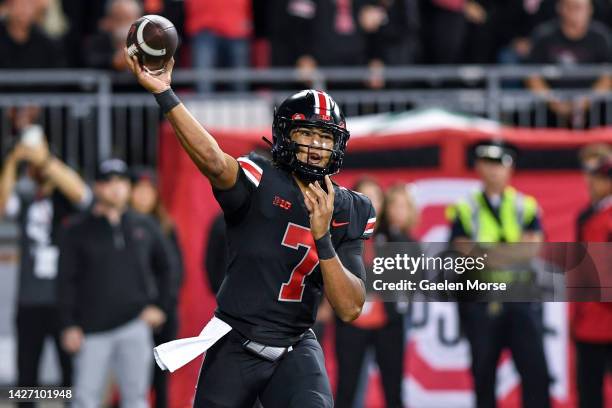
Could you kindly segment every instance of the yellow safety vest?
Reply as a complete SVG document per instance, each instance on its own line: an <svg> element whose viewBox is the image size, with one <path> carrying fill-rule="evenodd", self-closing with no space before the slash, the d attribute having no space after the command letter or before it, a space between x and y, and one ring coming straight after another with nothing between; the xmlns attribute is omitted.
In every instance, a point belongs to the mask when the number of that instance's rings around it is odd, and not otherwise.
<svg viewBox="0 0 612 408"><path fill-rule="evenodd" d="M458 218L462 226L472 240L479 242L489 242L494 243L502 241L509 243L520 242L524 226L532 222L538 212L538 204L534 197L523 194L508 186L503 192L499 209L499 222L486 204L483 192L479 191L471 195L446 209L446 218L453 223Z"/></svg>
<svg viewBox="0 0 612 408"><path fill-rule="evenodd" d="M476 192L446 209L446 217L452 224L458 219L466 232L473 241L483 243L496 243L500 242L513 243L520 242L524 226L529 224L538 215L538 204L534 197L523 194L508 186L503 192L499 209L499 221L487 205L482 191ZM525 280L527 275L519 274L515 271L488 271L486 275L489 281L506 282L521 280Z"/></svg>

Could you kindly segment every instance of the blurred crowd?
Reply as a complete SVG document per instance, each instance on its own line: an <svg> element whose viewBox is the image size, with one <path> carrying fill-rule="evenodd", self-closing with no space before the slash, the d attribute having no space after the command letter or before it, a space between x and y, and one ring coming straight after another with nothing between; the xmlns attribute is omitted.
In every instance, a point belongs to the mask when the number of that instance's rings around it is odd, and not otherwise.
<svg viewBox="0 0 612 408"><path fill-rule="evenodd" d="M565 64L611 62L610 29L612 25L612 4L607 0L263 0L95 0L85 2L74 0L3 0L0 4L0 52L12 58L1 58L0 68L34 68L79 67L122 70L125 66L121 55L129 25L143 14L160 14L166 16L177 26L182 40L179 64L199 68L265 66L294 67L307 70L320 66L368 66L376 68L386 65L484 63L554 63ZM383 86L380 82L372 81L371 87Z"/></svg>
<svg viewBox="0 0 612 408"><path fill-rule="evenodd" d="M77 0L3 0L0 4L0 56L0 69L43 68L89 68L120 72L127 69L123 51L129 26L143 14L161 14L170 19L178 29L181 39L177 60L178 66L202 69L291 67L297 70L297 82L292 84L274 83L281 89L314 87L317 67L367 67L368 73L364 78L353 82L327 82L329 89L397 89L415 85L385 80L384 68L388 66L416 66L422 64L556 64L569 67L579 64L604 64L612 62L612 3L608 0L241 0L95 0L84 2ZM612 90L612 79L608 73L598 77L545 79L541 76L533 76L504 86L529 89L546 104L546 119L541 125L552 127L588 128L599 124L598 118L608 117L603 101L585 94L601 95ZM250 88L247 82L215 83L201 76L195 86L200 93L218 90L246 91ZM560 89L570 91L579 89L582 93L576 97L555 93ZM116 86L114 90L133 91L138 89L125 84ZM508 118L509 122L518 123L518 118ZM536 110L528 114L536 118ZM446 82L434 86L449 86Z"/></svg>
<svg viewBox="0 0 612 408"><path fill-rule="evenodd" d="M77 395L73 402L75 407L98 407L109 398L109 374L113 374L124 407L148 408L151 386L156 407L166 407L168 402L166 374L154 366L152 349L155 345L175 339L178 331L177 299L182 277L182 256L174 225L158 194L156 171L148 168L129 168L121 159L107 159L99 164L94 181L90 187L75 171L50 152L42 130L32 126L4 159L0 179L0 218L15 222L18 226L20 251L19 280L15 318L17 376L16 385L39 385L42 350L47 337L54 340L61 369L61 385L74 387Z"/></svg>

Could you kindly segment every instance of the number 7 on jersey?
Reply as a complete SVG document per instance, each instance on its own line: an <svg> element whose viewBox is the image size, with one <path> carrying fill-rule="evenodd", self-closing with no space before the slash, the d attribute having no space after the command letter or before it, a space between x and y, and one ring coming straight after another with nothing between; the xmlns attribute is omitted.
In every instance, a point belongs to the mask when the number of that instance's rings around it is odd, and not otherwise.
<svg viewBox="0 0 612 408"><path fill-rule="evenodd" d="M304 279L315 269L319 262L318 256L313 238L310 229L293 223L289 223L286 230L282 241L282 245L293 249L298 250L300 246L307 248L305 255L297 265L293 269L288 282L282 284L278 300L289 302L301 302L304 289Z"/></svg>

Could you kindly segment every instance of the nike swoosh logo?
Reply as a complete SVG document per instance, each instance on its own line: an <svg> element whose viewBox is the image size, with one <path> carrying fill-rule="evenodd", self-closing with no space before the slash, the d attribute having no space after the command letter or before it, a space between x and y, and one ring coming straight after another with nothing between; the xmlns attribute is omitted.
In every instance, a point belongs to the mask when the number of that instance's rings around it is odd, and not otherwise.
<svg viewBox="0 0 612 408"><path fill-rule="evenodd" d="M338 227L343 226L349 224L349 222L337 222L336 220L332 220L332 227Z"/></svg>

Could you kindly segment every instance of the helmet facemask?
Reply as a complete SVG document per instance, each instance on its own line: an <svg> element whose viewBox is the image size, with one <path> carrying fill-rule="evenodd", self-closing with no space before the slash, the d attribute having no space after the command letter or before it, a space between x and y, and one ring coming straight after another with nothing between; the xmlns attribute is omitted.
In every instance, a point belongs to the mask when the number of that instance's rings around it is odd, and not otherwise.
<svg viewBox="0 0 612 408"><path fill-rule="evenodd" d="M272 149L273 161L306 182L321 180L327 175L334 175L340 170L348 140L350 135L346 128L345 120L340 108L330 95L322 91L309 89L301 91L285 99L275 111L272 129L273 138ZM310 157L311 150L316 149L321 152L320 148L314 145L298 145L291 137L291 131L297 128L314 128L320 131L332 134L334 139L333 148L327 149L330 155L327 165L323 167L308 161L300 161L297 157L300 149L307 149L307 157Z"/></svg>
<svg viewBox="0 0 612 408"><path fill-rule="evenodd" d="M344 129L338 126L332 124L308 121L304 120L293 120L281 117L275 121L273 128L273 134L274 142L272 153L275 161L292 172L303 181L310 182L321 180L327 175L332 175L337 173L340 169L344 156L344 152L348 138L348 132ZM300 128L312 128L331 133L334 139L332 148L328 148L311 144L300 144L292 139L292 130ZM311 152L323 156L325 151L329 152L327 164L323 167L310 162ZM298 159L300 148L305 149L307 160L303 161Z"/></svg>

